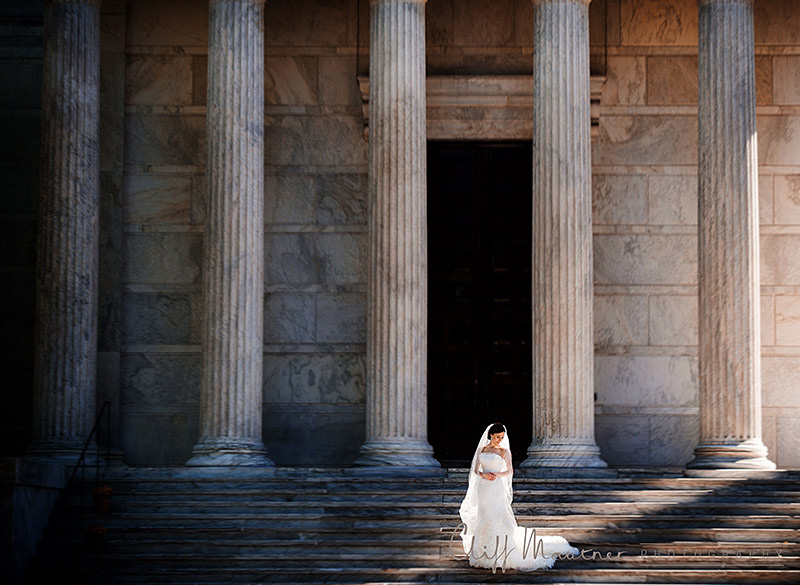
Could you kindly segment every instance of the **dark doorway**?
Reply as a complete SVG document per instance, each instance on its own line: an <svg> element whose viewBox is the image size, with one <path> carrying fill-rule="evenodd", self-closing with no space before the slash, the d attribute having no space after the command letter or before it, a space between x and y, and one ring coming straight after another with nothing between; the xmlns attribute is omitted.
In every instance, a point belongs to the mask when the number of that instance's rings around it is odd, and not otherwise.
<svg viewBox="0 0 800 585"><path fill-rule="evenodd" d="M444 465L469 465L480 431L491 422L502 421L508 429L514 461L520 463L531 440L532 419L531 406L531 313L532 147L530 142L498 143L465 143L429 142L427 170L429 293L428 318L428 435L436 456Z"/></svg>

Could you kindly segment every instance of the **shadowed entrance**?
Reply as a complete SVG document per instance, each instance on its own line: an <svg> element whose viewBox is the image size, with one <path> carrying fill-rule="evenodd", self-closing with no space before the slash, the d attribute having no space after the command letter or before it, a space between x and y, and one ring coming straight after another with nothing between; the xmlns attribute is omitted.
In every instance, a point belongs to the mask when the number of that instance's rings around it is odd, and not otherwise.
<svg viewBox="0 0 800 585"><path fill-rule="evenodd" d="M428 333L428 436L437 457L444 465L465 463L472 456L478 432L491 422L501 421L508 427L515 462L522 462L531 436L531 231L532 155L530 142L492 143L428 142L428 272L429 276Z"/></svg>

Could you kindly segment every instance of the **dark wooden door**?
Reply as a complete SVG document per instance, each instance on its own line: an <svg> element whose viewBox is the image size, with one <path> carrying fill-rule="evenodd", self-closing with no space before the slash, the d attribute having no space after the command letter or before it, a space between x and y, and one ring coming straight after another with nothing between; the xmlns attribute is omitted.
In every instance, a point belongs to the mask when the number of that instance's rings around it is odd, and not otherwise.
<svg viewBox="0 0 800 585"><path fill-rule="evenodd" d="M531 312L532 156L531 143L459 143L428 142L428 251L429 273L428 380L429 438L437 458L445 464L464 464L471 458L480 432L489 422L503 422L508 430L515 462L523 460L531 438Z"/></svg>

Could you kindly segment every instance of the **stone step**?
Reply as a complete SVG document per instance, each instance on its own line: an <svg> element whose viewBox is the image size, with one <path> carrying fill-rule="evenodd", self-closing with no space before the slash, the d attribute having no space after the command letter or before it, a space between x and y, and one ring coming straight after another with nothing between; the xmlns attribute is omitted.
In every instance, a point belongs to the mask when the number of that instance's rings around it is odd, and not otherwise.
<svg viewBox="0 0 800 585"><path fill-rule="evenodd" d="M233 489L225 490L142 490L118 489L112 493L114 501L131 502L167 501L179 499L183 501L214 502L254 501L258 502L315 501L431 501L435 499L449 503L460 503L465 493L465 489L413 490L363 490L359 491L311 489L284 490ZM712 501L735 500L739 501L800 503L800 491L771 491L766 494L759 490L718 491L705 489L667 490L618 489L573 491L565 489L542 489L536 490L523 488L514 490L514 500L520 502L545 499L565 502L592 499L607 501L660 501L666 499L677 501L697 500ZM81 493L73 493L70 500L76 504L80 499Z"/></svg>
<svg viewBox="0 0 800 585"><path fill-rule="evenodd" d="M106 551L117 554L147 555L157 551L161 555L205 554L210 555L257 555L264 558L271 557L274 563L290 562L323 565L343 554L360 555L362 562L375 561L388 554L393 560L400 556L403 562L413 564L435 558L457 558L463 554L461 539L457 537L453 539L385 540L368 539L352 540L331 539L325 540L312 538L294 541L248 538L210 539L205 541L177 539L119 539L111 537L106 540ZM590 560L606 560L610 557L623 557L634 564L645 563L693 564L697 562L714 563L722 561L748 566L754 563L782 566L793 562L800 569L800 545L788 545L785 549L773 548L772 543L749 543L745 546L730 543L724 548L707 543L702 547L671 541L665 547L653 542L642 548L639 544L602 543L602 550L595 543L576 542L571 543L584 552L584 556Z"/></svg>
<svg viewBox="0 0 800 585"><path fill-rule="evenodd" d="M156 570L148 564L119 566L121 558L114 563L94 563L88 558L86 566L90 568L96 585L132 583L202 583L206 585L220 583L259 583L270 582L293 583L402 583L406 584L435 582L455 585L461 583L606 583L681 583L697 585L706 583L769 584L795 584L800 582L800 570L783 568L772 569L706 568L699 567L685 568L649 568L638 570L622 567L603 568L594 566L562 568L569 561L562 561L551 570L528 572L510 570L493 572L469 567L464 560L461 567L419 567L399 568L392 566L311 568L306 567L290 568L263 566L250 567L212 566L160 567Z"/></svg>
<svg viewBox="0 0 800 585"><path fill-rule="evenodd" d="M561 535L593 557L560 561L553 570L531 572L472 570L462 555L458 510L468 479L464 470L447 470L442 478L381 478L352 475L350 470L237 470L210 478L192 477L193 470L176 468L145 471L138 469L112 474L102 482L113 487L111 514L79 513L80 492L60 504L42 551L51 550L50 562L36 565L91 575L93 584L153 583L198 584L275 582L336 583L414 582L471 583L497 582L600 583L799 583L800 571L800 474L790 474L788 478L755 478L661 477L631 470L631 476L612 478L515 478L514 511L521 526L535 526L537 535ZM98 524L107 528L103 554L89 554L79 539L82 525ZM83 493L84 504L92 501L87 483ZM70 581L44 577L37 584Z"/></svg>
<svg viewBox="0 0 800 585"><path fill-rule="evenodd" d="M290 506L295 513L367 515L404 515L415 516L431 514L451 514L457 516L460 502L453 503L421 501L417 502L393 501L340 502L336 501L294 502L207 502L157 501L127 505L112 501L113 511L118 513L153 514L202 514L207 515L228 514L251 515L280 513ZM585 514L605 514L616 511L623 513L702 514L743 514L747 515L764 514L770 515L783 514L788 516L800 514L800 503L756 502L739 502L671 501L652 502L543 502L539 503L515 502L511 505L516 514L542 515Z"/></svg>
<svg viewBox="0 0 800 585"><path fill-rule="evenodd" d="M123 532L128 531L134 534L147 530L169 533L179 528L183 533L194 531L200 534L207 534L217 530L238 530L245 534L271 531L277 534L341 533L358 534L379 531L387 531L393 534L428 533L432 530L456 530L460 523L458 518L448 515L415 519L388 519L382 516L360 517L355 521L352 517L335 515L271 514L258 516L259 525L234 523L217 527L209 526L208 517L197 518L172 516L166 519L156 515L146 519L141 516L121 515L87 515L87 520ZM603 515L574 515L550 516L518 515L517 520L520 525L528 526L561 528L566 527L641 527L671 529L678 527L704 526L754 528L800 528L800 518L780 515L684 515L607 514Z"/></svg>
<svg viewBox="0 0 800 585"><path fill-rule="evenodd" d="M702 540L716 542L800 542L800 530L788 528L763 528L717 527L699 526L662 528L629 526L574 527L568 526L544 527L540 526L528 526L536 529L539 535L562 535L571 542L635 542L644 541L651 542L681 540ZM245 526L235 522L217 520L202 524L173 524L174 529L184 530L190 528L197 530L226 529L239 531L243 538L247 535L257 536L274 532L274 521L260 523L250 522ZM168 528L170 524L162 523L143 523L141 527L156 529L157 524ZM102 524L110 531L115 526ZM297 536L301 538L306 532L299 532Z"/></svg>

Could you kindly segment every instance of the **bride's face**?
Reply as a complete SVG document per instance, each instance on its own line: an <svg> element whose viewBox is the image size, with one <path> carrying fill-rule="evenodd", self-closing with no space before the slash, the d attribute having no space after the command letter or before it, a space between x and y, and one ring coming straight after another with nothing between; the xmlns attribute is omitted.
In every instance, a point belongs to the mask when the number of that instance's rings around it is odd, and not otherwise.
<svg viewBox="0 0 800 585"><path fill-rule="evenodd" d="M501 432L490 435L490 444L495 447L498 446L503 439L505 434L504 432Z"/></svg>

